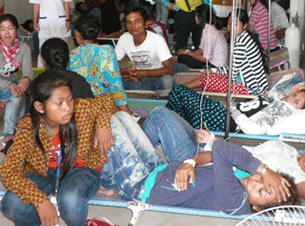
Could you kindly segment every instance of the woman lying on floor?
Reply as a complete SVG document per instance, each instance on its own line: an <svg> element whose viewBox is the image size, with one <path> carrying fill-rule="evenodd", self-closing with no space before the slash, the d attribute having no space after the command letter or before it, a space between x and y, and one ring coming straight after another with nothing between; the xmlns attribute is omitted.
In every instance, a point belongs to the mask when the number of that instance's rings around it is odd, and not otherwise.
<svg viewBox="0 0 305 226"><path fill-rule="evenodd" d="M201 167L194 167L211 160L210 156L206 160L204 154L196 154L197 143L194 137L192 127L174 113L163 107L157 107L150 113L142 126L144 133L129 115L123 112L118 112L111 118L111 128L114 141L114 145L108 153L108 160L112 167L114 180L121 196L126 200L141 200L150 204L157 204L214 210L224 212L228 214L247 214L252 212L251 205L255 211L271 205L294 204L297 200L297 196L286 179L269 169L246 150L236 145L213 138L208 131L195 132L195 136L200 143L212 143L212 152L213 166ZM234 176L232 166L234 165L254 175L240 181ZM161 141L164 152L170 163L165 165L153 148Z"/></svg>
<svg viewBox="0 0 305 226"><path fill-rule="evenodd" d="M299 109L304 109L305 105L305 90L299 88L303 86L296 85L283 91L279 91L274 89L269 92L264 96L260 96L250 101L237 104L237 106L231 108L230 132L235 132L237 128L243 132L249 134L264 134L275 133L272 129L275 125L294 113ZM181 85L177 85L169 94L169 100L166 107L176 112L196 129L200 128L201 121L200 116L200 107L201 95L193 90ZM225 131L226 115L227 108L219 101L203 97L202 98L201 110L202 122L206 123L209 130L216 131Z"/></svg>

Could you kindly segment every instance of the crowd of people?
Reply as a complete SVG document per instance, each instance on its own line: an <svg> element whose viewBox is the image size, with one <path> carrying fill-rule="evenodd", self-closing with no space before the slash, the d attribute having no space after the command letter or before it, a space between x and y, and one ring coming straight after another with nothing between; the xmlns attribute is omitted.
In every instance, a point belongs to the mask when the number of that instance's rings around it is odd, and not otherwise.
<svg viewBox="0 0 305 226"><path fill-rule="evenodd" d="M48 1L30 0L33 5L33 28L38 32L42 67L47 69L34 79L30 48L18 40L18 21L13 14L5 14L0 17L0 100L6 102L4 124L5 157L0 167L1 180L7 191L2 199L1 212L16 225L57 225L59 214L68 226L85 226L88 213L88 202L95 194L114 195L115 188L124 200L137 200L145 203L213 210L233 215L247 214L273 206L297 204L300 197L305 199L305 157L288 145L277 142L264 144L255 148L239 146L216 138L211 131L224 131L227 111L231 111L230 130L253 134L267 134L274 125L305 107L305 88L294 84L287 86L285 90L269 89L263 60L266 48L265 24L256 22L264 17L268 9L258 0L249 0L253 7L250 19L244 9L234 10L235 20L229 14L227 29L236 36L233 49L233 88L241 93L258 95L256 99L230 106L215 100L201 97L193 88L201 87L204 91L208 86L227 86L228 62L228 46L224 34L215 28L216 12L209 0L171 3L165 0L144 2L136 1L131 2L103 0L101 9L93 8L80 1L75 7L79 14L72 24L74 28L74 37L78 47L70 51L67 38L71 31L71 17L69 9L69 0ZM155 90L159 97L168 98L167 107L157 107L150 112L143 122L139 123L129 107L125 89ZM165 21L157 21L157 9L161 10L163 3L163 9L175 10L178 61L173 57L168 45ZM187 72L189 68L205 69L201 76L185 85L175 85L174 73ZM116 47L97 44L97 37L102 34L110 35L114 32L121 33ZM125 13L124 25L109 26L107 15L118 16L113 10ZM187 48L188 35L192 32L195 51ZM158 156L156 147L160 142L167 161ZM292 160L284 168L277 163L286 158L277 153L285 155ZM270 50L276 50L276 29L273 35ZM50 202L51 197L56 197L58 209ZM119 64L126 56L131 64ZM17 78L18 71L22 66L22 78ZM254 40L251 32L258 34L258 42ZM231 31L232 22L236 31ZM273 161L267 158L274 154ZM268 156L262 152L268 149ZM58 32L53 34L55 28Z"/></svg>

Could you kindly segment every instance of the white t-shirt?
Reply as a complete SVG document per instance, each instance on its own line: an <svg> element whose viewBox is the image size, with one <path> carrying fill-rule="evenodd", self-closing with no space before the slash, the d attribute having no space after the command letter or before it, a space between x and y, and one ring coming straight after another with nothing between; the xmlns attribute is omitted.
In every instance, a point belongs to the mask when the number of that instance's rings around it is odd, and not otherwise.
<svg viewBox="0 0 305 226"><path fill-rule="evenodd" d="M297 150L293 147L281 141L268 141L255 147L243 146L245 148L250 152L251 152L253 156L260 160L274 171L283 173L287 174L295 179L295 185L305 181L305 172L303 171L298 163L297 158L301 156Z"/></svg>
<svg viewBox="0 0 305 226"><path fill-rule="evenodd" d="M275 2L272 2L271 9L271 17L274 28L274 31L276 31L280 29L289 27L289 24L287 16L285 10L279 5Z"/></svg>
<svg viewBox="0 0 305 226"><path fill-rule="evenodd" d="M144 41L141 45L135 47L134 43L133 36L127 32L122 35L119 40L116 46L115 50L118 60L121 60L126 54L133 63L135 63L137 69L156 69L163 68L162 62L167 60L171 58L172 56L167 45L165 39L161 35L157 34L147 31L146 39Z"/></svg>
<svg viewBox="0 0 305 226"><path fill-rule="evenodd" d="M71 36L71 32L66 30L66 19L64 7L63 3L66 2L70 2L73 0L29 0L29 3L34 4L39 4L39 38L63 37L67 37Z"/></svg>
<svg viewBox="0 0 305 226"><path fill-rule="evenodd" d="M209 60L209 62L216 66L217 67L223 67L228 66L228 47L227 42L223 34L212 25L208 24L206 24L206 25L202 32L201 42L199 48L203 50L203 57Z"/></svg>

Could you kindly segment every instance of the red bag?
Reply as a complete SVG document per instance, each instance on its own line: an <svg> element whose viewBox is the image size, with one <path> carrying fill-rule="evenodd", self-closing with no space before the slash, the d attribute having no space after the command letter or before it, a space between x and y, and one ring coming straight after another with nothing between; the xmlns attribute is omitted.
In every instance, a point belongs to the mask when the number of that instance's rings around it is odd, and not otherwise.
<svg viewBox="0 0 305 226"><path fill-rule="evenodd" d="M96 219L88 219L86 222L86 226L113 226L105 222L100 221ZM118 225L113 225L116 226L120 226Z"/></svg>
<svg viewBox="0 0 305 226"><path fill-rule="evenodd" d="M227 93L228 89L228 83L227 79L228 79L226 74L220 74L214 73L209 76L207 76L199 77L199 82L200 80L202 90L204 90L207 92L212 92ZM248 94L248 92L246 86L241 82L232 82L231 87L231 93L238 94Z"/></svg>

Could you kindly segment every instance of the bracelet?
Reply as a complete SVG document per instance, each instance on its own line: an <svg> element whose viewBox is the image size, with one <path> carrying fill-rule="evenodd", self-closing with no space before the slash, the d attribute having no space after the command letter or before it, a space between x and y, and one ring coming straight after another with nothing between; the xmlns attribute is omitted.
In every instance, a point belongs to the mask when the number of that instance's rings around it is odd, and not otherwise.
<svg viewBox="0 0 305 226"><path fill-rule="evenodd" d="M65 20L70 22L72 20L69 19L67 19Z"/></svg>
<svg viewBox="0 0 305 226"><path fill-rule="evenodd" d="M189 49L186 49L184 53L186 53L190 51Z"/></svg>
<svg viewBox="0 0 305 226"><path fill-rule="evenodd" d="M270 168L266 165L264 164L263 163L264 168L262 169L260 173L257 174L261 176L268 170L266 169L268 169Z"/></svg>
<svg viewBox="0 0 305 226"><path fill-rule="evenodd" d="M183 162L186 163L187 163L193 166L194 168L196 164L196 161L193 159L187 159Z"/></svg>

